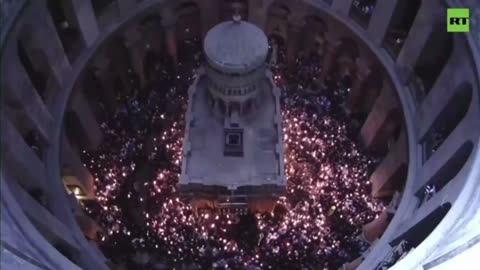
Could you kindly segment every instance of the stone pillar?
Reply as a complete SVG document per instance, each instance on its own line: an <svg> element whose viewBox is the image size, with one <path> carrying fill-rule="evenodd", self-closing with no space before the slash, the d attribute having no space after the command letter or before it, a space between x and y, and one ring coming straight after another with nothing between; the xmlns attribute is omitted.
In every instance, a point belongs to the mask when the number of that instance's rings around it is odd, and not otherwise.
<svg viewBox="0 0 480 270"><path fill-rule="evenodd" d="M366 84L370 77L371 71L367 63L360 59L356 59L356 69L357 71L353 77L353 82L351 90L350 88L350 93L347 99L346 104L347 109L351 112L357 112L360 104L363 99L365 95L364 91L370 89L365 89Z"/></svg>
<svg viewBox="0 0 480 270"><path fill-rule="evenodd" d="M362 232L367 242L372 243L384 233L389 224L387 210L384 210L377 218L363 226Z"/></svg>
<svg viewBox="0 0 480 270"><path fill-rule="evenodd" d="M89 171L84 165L79 154L78 150L73 147L69 141L65 134L62 139L62 148L61 146L62 156L61 154L63 174L66 176L75 176L78 180L84 189L85 195L90 198L94 198L95 194L94 179L92 175Z"/></svg>
<svg viewBox="0 0 480 270"><path fill-rule="evenodd" d="M370 17L370 22L367 29L369 36L371 36L377 45L381 45L382 44L391 21L396 7L399 0L390 0L388 1L377 1L374 11L371 18Z"/></svg>
<svg viewBox="0 0 480 270"><path fill-rule="evenodd" d="M371 175L370 180L372 184L372 196L377 198L390 196L394 194L395 190L404 184L407 176L408 164L408 149L405 131L402 131L401 135L393 147L389 151L389 152Z"/></svg>
<svg viewBox="0 0 480 270"><path fill-rule="evenodd" d="M77 116L84 131L84 133L87 137L88 145L87 147L90 149L94 149L98 147L101 143L103 134L98 123L95 115L91 109L89 104L81 89L78 89L72 98L72 110Z"/></svg>
<svg viewBox="0 0 480 270"><path fill-rule="evenodd" d="M145 87L146 83L146 79L144 67L144 58L146 51L146 45L142 39L142 35L138 32L137 25L135 25L128 29L125 33L125 45L129 52L132 65L138 76L140 85L141 88Z"/></svg>
<svg viewBox="0 0 480 270"><path fill-rule="evenodd" d="M92 1L78 0L66 0L67 3L73 11L74 18L77 23L81 35L86 47L90 47L96 40L99 34L99 28L95 14L92 5Z"/></svg>
<svg viewBox="0 0 480 270"><path fill-rule="evenodd" d="M341 15L346 16L347 16L350 10L353 0L333 0L332 7L332 9Z"/></svg>
<svg viewBox="0 0 480 270"><path fill-rule="evenodd" d="M322 61L322 67L320 76L320 80L323 81L328 78L333 68L335 63L336 57L340 44L339 40L334 40L334 38L330 36L327 36L327 38L326 51Z"/></svg>
<svg viewBox="0 0 480 270"><path fill-rule="evenodd" d="M376 100L373 107L360 131L360 142L367 150L372 151L378 150L384 146L385 146L395 130L395 128L401 125L401 111L399 102L391 84L385 84L380 95Z"/></svg>
<svg viewBox="0 0 480 270"><path fill-rule="evenodd" d="M296 22L289 22L288 26L287 45L287 65L290 70L292 70L295 68L296 58L298 52L299 46L299 40L301 37L301 30L303 26L303 23L299 21L294 21Z"/></svg>

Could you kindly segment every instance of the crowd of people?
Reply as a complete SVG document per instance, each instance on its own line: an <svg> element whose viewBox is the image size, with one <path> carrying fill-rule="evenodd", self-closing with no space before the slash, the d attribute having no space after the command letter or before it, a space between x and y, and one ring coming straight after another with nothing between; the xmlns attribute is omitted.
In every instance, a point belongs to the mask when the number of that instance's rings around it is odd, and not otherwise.
<svg viewBox="0 0 480 270"><path fill-rule="evenodd" d="M341 80L329 81L319 84L313 80L321 69L319 59L312 57L299 58L294 72L287 72L285 65L285 49L281 46L275 47L276 59L271 65L275 80L282 92L282 105L285 170L288 182L287 195L279 199L273 213L250 213L240 216L212 211L199 214L195 213L190 205L180 200L176 187L180 173L184 127L184 114L187 104L187 90L195 78L195 70L200 64L201 43L197 40L189 40L181 45L182 57L175 68L159 57L156 66L156 81L149 89L131 91L120 99L124 101L121 107L101 124L105 136L104 143L96 151L83 151L82 159L95 177L97 202L84 205L86 210L105 230L99 237L99 246L119 269L336 269L359 256L366 247L359 237L362 225L375 218L383 209L383 205L371 198L368 177L378 160L362 152L352 139L357 131L350 123L341 106L348 94L348 87Z"/></svg>

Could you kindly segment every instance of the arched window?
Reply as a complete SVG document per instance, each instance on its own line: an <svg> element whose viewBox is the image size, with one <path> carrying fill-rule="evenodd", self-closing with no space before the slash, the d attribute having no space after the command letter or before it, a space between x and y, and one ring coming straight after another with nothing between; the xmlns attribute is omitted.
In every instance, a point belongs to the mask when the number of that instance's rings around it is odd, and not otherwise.
<svg viewBox="0 0 480 270"><path fill-rule="evenodd" d="M432 198L436 192L438 192L444 188L462 169L470 156L474 146L472 142L468 141L459 147L435 174L416 192L416 196L419 198L420 202L418 206L419 207L425 202Z"/></svg>
<svg viewBox="0 0 480 270"><path fill-rule="evenodd" d="M385 37L384 41L384 45L388 52L395 58L397 57L412 26L419 10L422 2L421 0L416 1L398 1L392 18Z"/></svg>
<svg viewBox="0 0 480 270"><path fill-rule="evenodd" d="M453 39L452 34L446 32L446 24L442 21L435 24L426 42L414 67L414 72L417 78L414 83L415 83L414 88L416 93L416 97L419 102L421 102L425 96L429 93L440 74L450 58L453 48Z"/></svg>
<svg viewBox="0 0 480 270"><path fill-rule="evenodd" d="M472 98L472 86L468 83L463 83L457 87L456 91L436 118L422 140L424 156L423 160L425 163L442 144L462 120L468 111Z"/></svg>
<svg viewBox="0 0 480 270"><path fill-rule="evenodd" d="M397 246L400 242L405 241L410 248L414 248L421 244L433 231L448 213L451 207L451 203L445 203L437 208L416 224L404 233L389 243L392 247Z"/></svg>

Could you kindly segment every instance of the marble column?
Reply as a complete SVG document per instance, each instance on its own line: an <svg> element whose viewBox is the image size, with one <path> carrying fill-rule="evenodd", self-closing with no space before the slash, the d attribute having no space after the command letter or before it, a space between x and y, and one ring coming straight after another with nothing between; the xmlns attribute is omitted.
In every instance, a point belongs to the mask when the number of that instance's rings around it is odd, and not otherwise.
<svg viewBox="0 0 480 270"><path fill-rule="evenodd" d="M388 83L384 85L380 95L376 100L374 105L360 131L359 139L364 148L370 151L381 151L391 137L398 126L401 125L401 118L402 120L400 105L396 95L393 89L393 86Z"/></svg>
<svg viewBox="0 0 480 270"><path fill-rule="evenodd" d="M371 70L368 64L363 60L358 58L356 61L356 72L353 78L353 83L351 88L350 93L347 99L346 104L347 109L351 112L357 112L363 99L366 95L365 91L367 91L370 89L365 89L367 83L370 78Z"/></svg>
<svg viewBox="0 0 480 270"><path fill-rule="evenodd" d="M86 47L91 47L96 40L99 34L99 28L95 14L90 0L66 0L66 6L67 4L72 11L73 9L73 15L78 27Z"/></svg>
<svg viewBox="0 0 480 270"><path fill-rule="evenodd" d="M370 177L370 181L372 184L372 196L377 198L390 196L394 194L396 190L404 184L407 176L408 164L408 150L406 134L403 129L399 137L399 138L382 161L377 167Z"/></svg>
<svg viewBox="0 0 480 270"><path fill-rule="evenodd" d="M362 231L362 232L367 242L372 243L384 233L389 224L387 210L384 210L377 218L363 226Z"/></svg>
<svg viewBox="0 0 480 270"><path fill-rule="evenodd" d="M96 117L89 104L81 89L78 89L72 98L72 110L77 116L80 123L79 123L84 132L82 133L87 137L86 140L88 143L87 147L90 149L96 149L101 143L103 135Z"/></svg>

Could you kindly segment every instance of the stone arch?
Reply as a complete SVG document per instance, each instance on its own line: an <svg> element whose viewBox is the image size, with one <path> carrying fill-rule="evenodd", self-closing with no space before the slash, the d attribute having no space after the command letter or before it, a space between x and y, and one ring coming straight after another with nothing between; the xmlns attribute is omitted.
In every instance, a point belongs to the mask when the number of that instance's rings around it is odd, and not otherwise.
<svg viewBox="0 0 480 270"><path fill-rule="evenodd" d="M442 110L437 116L425 135L422 140L424 151L424 162L426 162L443 143L463 119L467 113L471 105L473 90L472 85L468 82L464 82L457 87L455 92Z"/></svg>
<svg viewBox="0 0 480 270"><path fill-rule="evenodd" d="M452 54L453 48L453 36L451 33L447 33L445 23L443 22L436 22L433 27L424 46L421 51L420 55L416 62L413 69L417 79L417 84L418 98L421 100L429 93Z"/></svg>

